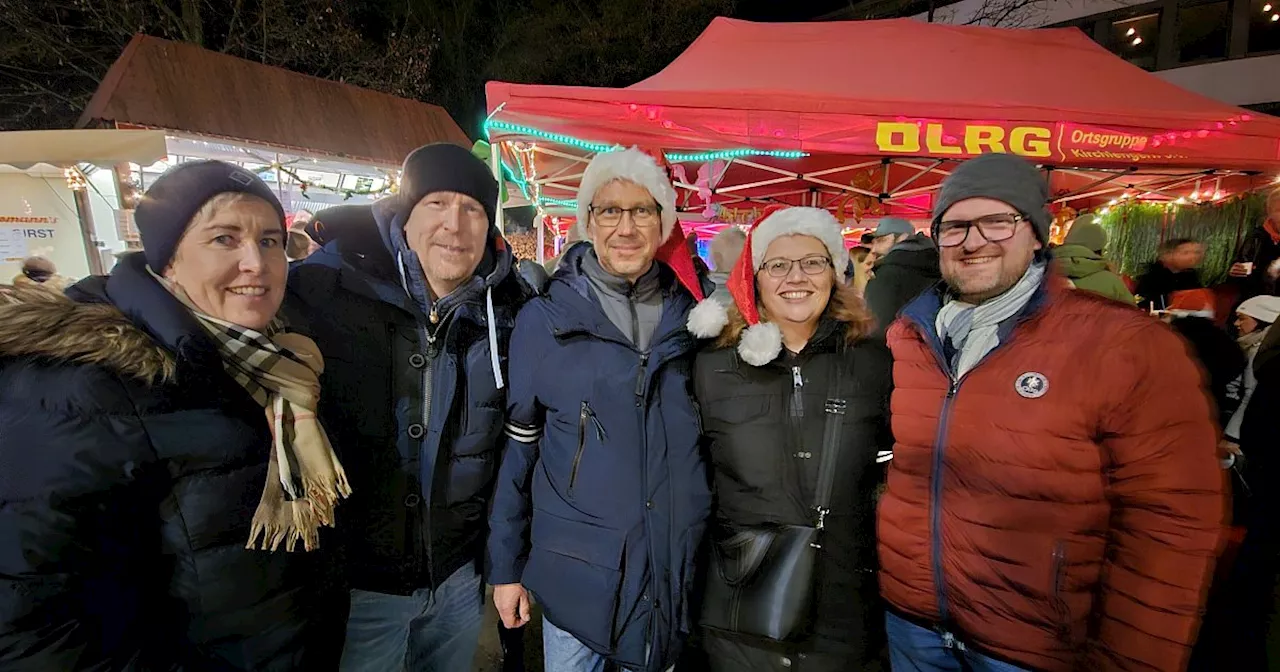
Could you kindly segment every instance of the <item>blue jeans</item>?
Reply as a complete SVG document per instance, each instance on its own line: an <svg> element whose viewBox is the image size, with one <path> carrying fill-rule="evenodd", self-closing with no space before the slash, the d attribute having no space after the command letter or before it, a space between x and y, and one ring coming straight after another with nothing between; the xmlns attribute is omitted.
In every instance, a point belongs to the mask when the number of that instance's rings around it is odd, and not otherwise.
<svg viewBox="0 0 1280 672"><path fill-rule="evenodd" d="M1028 672L1022 668L988 657L968 649L958 640L953 640L951 647L946 646L940 633L913 624L891 613L886 613L886 627L890 656L891 669L895 672Z"/></svg>
<svg viewBox="0 0 1280 672"><path fill-rule="evenodd" d="M543 622L544 669L548 672L604 672L606 659L583 644L571 634L560 629L544 617ZM666 672L672 672L673 667Z"/></svg>
<svg viewBox="0 0 1280 672"><path fill-rule="evenodd" d="M563 672L603 672L606 659L583 644L571 634L558 628L544 617L542 630L544 651L544 666L546 671Z"/></svg>
<svg viewBox="0 0 1280 672"><path fill-rule="evenodd" d="M344 672L454 672L471 670L478 643L484 603L482 583L474 563L468 563L443 582L434 592L427 588L421 589L408 596L393 595L357 590L351 590L351 606L340 670Z"/></svg>

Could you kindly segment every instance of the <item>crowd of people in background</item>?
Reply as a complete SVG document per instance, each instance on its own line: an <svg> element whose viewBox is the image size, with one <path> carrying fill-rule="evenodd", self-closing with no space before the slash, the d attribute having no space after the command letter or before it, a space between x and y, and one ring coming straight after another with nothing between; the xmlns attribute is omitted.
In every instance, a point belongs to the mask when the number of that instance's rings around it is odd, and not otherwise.
<svg viewBox="0 0 1280 672"><path fill-rule="evenodd" d="M341 206L289 221L271 189L248 170L216 161L182 163L154 182L136 209L144 250L123 255L110 274L67 285L47 260L31 258L0 297L0 670L470 670L490 586L503 641L515 644L540 607L545 669L556 672L703 670L797 671L1262 670L1280 558L1275 409L1280 408L1279 190L1269 196L1267 221L1247 236L1230 271L1231 308L1200 283L1201 242L1169 239L1132 289L1106 259L1107 232L1086 215L1053 247L1046 182L1034 165L1014 155L988 154L961 163L942 184L927 229L888 216L851 252L836 218L824 208L770 206L748 227L729 227L712 239L708 265L680 225L670 167L660 153L631 148L597 154L583 173L570 242L545 266L517 258L495 224L500 189L483 161L454 145L426 145L405 158L399 192L370 206Z"/></svg>

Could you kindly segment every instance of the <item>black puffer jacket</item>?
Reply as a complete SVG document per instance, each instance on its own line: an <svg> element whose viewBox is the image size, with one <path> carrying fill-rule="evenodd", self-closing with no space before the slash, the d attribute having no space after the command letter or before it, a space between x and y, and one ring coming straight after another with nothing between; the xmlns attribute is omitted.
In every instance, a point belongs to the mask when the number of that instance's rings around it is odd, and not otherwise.
<svg viewBox="0 0 1280 672"><path fill-rule="evenodd" d="M865 292L866 304L876 319L878 332L882 337L901 309L922 292L940 281L939 252L932 239L920 233L916 235L893 246L875 267L875 275L868 283Z"/></svg>
<svg viewBox="0 0 1280 672"><path fill-rule="evenodd" d="M89 278L70 290L79 302L45 291L20 295L16 306L0 298L0 670L39 672L74 670L333 670L343 625L320 588L325 558L319 553L269 553L245 549L251 520L265 484L271 439L264 412L224 371L216 348L187 311L145 272L141 253L124 257L109 278Z"/></svg>
<svg viewBox="0 0 1280 672"><path fill-rule="evenodd" d="M500 372L505 378L508 347L517 309L535 293L513 269L514 257L495 231L483 267L484 286L477 291L440 300L437 321L424 314L402 285L390 252L379 255L353 252L351 237L337 239L292 268L286 312L292 322L316 341L327 360L319 414L351 481L353 492L340 511L339 538L351 588L405 596L419 589L439 585L458 569L480 558L503 432L507 388L496 385L491 351L496 344ZM493 294L492 344L485 294Z"/></svg>
<svg viewBox="0 0 1280 672"><path fill-rule="evenodd" d="M809 662L800 669L841 670L867 669L883 647L882 613L876 580L875 493L883 478L893 443L888 426L892 362L882 342L867 340L846 346L844 324L825 320L807 347L796 356L786 352L772 363L758 368L741 361L734 348L711 349L698 354L694 377L713 469L713 537L723 538L737 527L779 524L813 525L812 505L821 455L830 378L842 366L847 407L841 449L819 567L814 639L782 653L805 653Z"/></svg>

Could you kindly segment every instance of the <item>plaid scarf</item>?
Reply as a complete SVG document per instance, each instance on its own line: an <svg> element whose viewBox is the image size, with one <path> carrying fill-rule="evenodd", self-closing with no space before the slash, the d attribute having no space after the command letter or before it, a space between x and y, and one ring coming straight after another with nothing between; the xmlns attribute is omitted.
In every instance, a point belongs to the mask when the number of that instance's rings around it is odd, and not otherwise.
<svg viewBox="0 0 1280 672"><path fill-rule="evenodd" d="M319 377L324 367L323 357L312 340L300 334L286 332L280 320L274 320L263 333L200 313L179 286L155 275L164 287L184 304L218 346L225 370L266 412L273 439L266 484L253 518L247 548L275 551L282 545L291 552L300 540L307 552L317 547L319 525L334 526L334 509L338 498L350 496L351 490L345 473L316 415L320 391Z"/></svg>

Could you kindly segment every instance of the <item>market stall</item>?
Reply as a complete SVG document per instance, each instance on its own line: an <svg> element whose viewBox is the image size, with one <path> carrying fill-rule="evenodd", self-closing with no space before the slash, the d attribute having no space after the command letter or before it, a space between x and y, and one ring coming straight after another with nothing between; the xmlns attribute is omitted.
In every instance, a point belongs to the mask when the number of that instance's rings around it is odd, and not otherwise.
<svg viewBox="0 0 1280 672"><path fill-rule="evenodd" d="M7 282L19 272L23 258L42 255L52 261L62 275L77 278L109 269L112 249L120 247L122 233L119 227L120 195L111 167L123 163L150 165L166 156L165 134L153 131L87 130L0 132L0 282Z"/></svg>
<svg viewBox="0 0 1280 672"><path fill-rule="evenodd" d="M705 237L727 223L746 220L759 205L776 202L821 206L838 211L852 234L884 214L897 214L924 223L932 206L932 194L957 160L988 152L1009 152L1029 157L1045 169L1055 205L1097 209L1126 198L1172 203L1220 199L1272 183L1280 172L1280 119L1230 106L1178 88L1118 58L1075 29L1019 30L929 24L910 20L769 24L719 18L673 63L651 78L621 89L488 83L488 134L501 149L506 179L540 206L547 222L567 224L583 167L594 153L632 144L662 148L676 168L684 217Z"/></svg>

